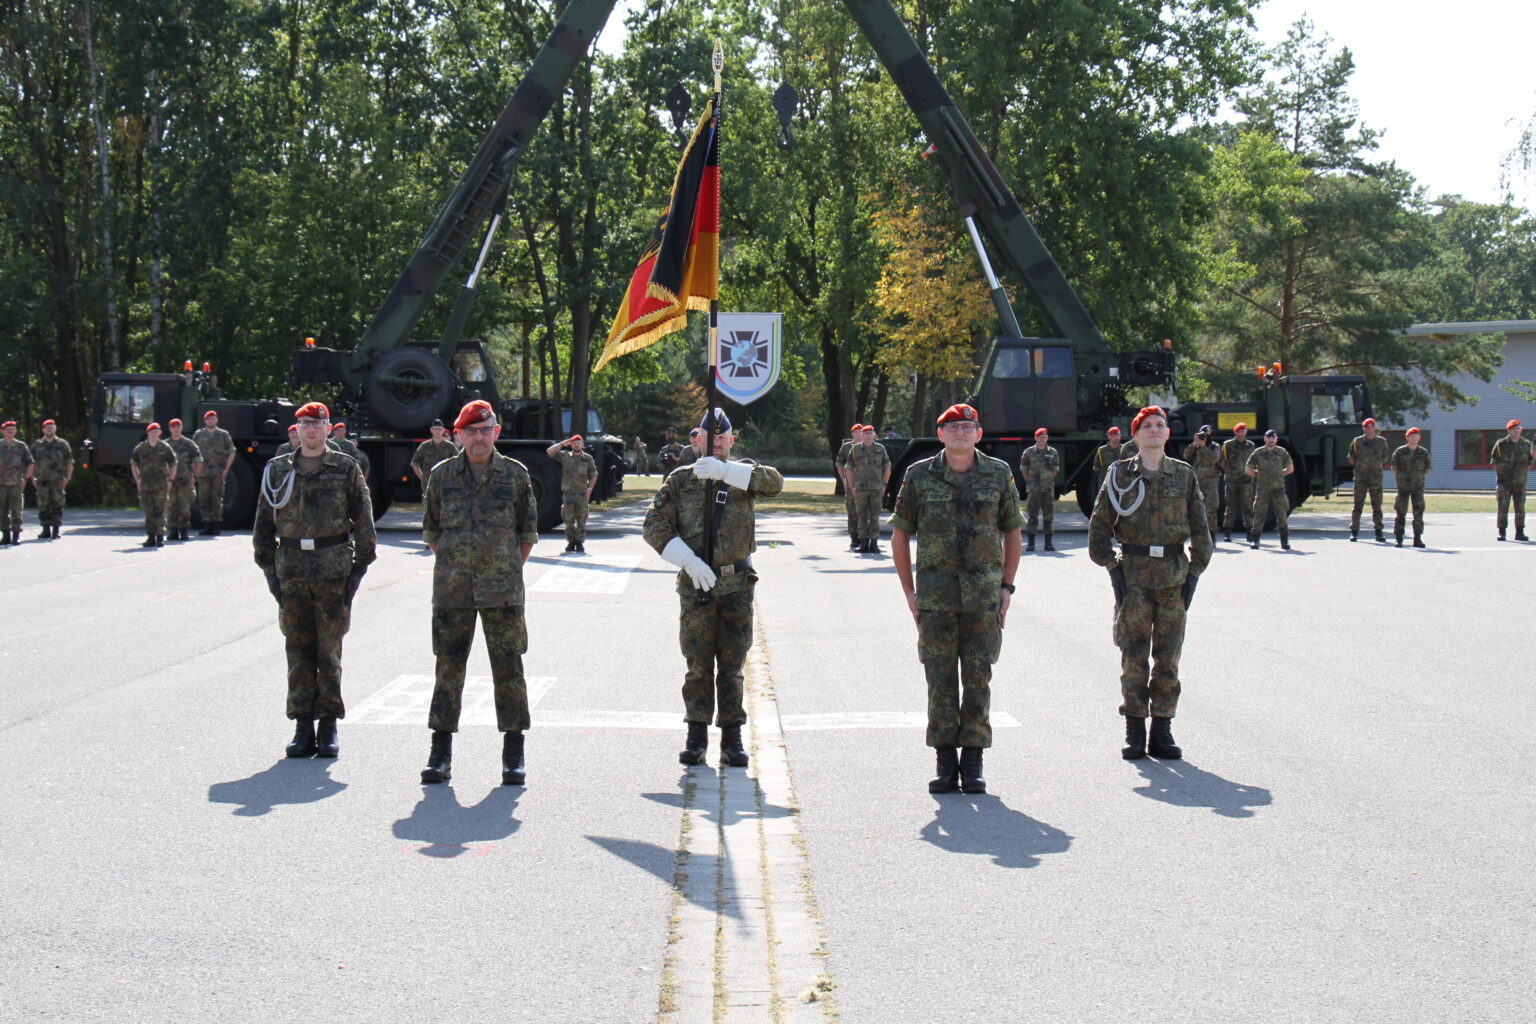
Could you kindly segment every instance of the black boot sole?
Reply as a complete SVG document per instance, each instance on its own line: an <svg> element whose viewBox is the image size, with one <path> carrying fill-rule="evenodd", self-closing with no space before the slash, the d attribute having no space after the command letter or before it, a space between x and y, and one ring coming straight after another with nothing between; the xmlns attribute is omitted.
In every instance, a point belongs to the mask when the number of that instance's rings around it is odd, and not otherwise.
<svg viewBox="0 0 1536 1024"><path fill-rule="evenodd" d="M696 766L704 764L706 760L706 750L685 749L681 751L678 758L680 763L687 766Z"/></svg>
<svg viewBox="0 0 1536 1024"><path fill-rule="evenodd" d="M285 750L286 757L296 759L309 758L315 756L315 748L312 746L305 748L301 747L296 749L291 743Z"/></svg>
<svg viewBox="0 0 1536 1024"><path fill-rule="evenodd" d="M437 784L446 782L451 779L451 769L447 769L440 771L429 768L423 770L420 774L420 779L423 784Z"/></svg>
<svg viewBox="0 0 1536 1024"><path fill-rule="evenodd" d="M962 792L969 794L983 794L987 792L985 780L979 781L962 781L960 787Z"/></svg>
<svg viewBox="0 0 1536 1024"><path fill-rule="evenodd" d="M951 779L932 779L928 784L928 791L932 794L937 794L954 792L960 790L960 785L958 777Z"/></svg>
<svg viewBox="0 0 1536 1024"><path fill-rule="evenodd" d="M526 771L508 771L504 770L502 773L502 785L514 785L521 786L525 785Z"/></svg>
<svg viewBox="0 0 1536 1024"><path fill-rule="evenodd" d="M733 767L748 767L750 763L750 759L748 754L744 752L722 752L721 762L722 766Z"/></svg>
<svg viewBox="0 0 1536 1024"><path fill-rule="evenodd" d="M1147 756L1147 752L1145 748L1139 748L1123 747L1121 753L1123 760L1136 760L1143 759Z"/></svg>
<svg viewBox="0 0 1536 1024"><path fill-rule="evenodd" d="M1171 751L1167 748L1157 748L1149 745L1148 754L1154 758L1161 760L1182 760L1182 752L1180 748L1173 748Z"/></svg>
<svg viewBox="0 0 1536 1024"><path fill-rule="evenodd" d="M318 745L313 756L317 758L332 759L339 757L339 745L331 746L322 746Z"/></svg>

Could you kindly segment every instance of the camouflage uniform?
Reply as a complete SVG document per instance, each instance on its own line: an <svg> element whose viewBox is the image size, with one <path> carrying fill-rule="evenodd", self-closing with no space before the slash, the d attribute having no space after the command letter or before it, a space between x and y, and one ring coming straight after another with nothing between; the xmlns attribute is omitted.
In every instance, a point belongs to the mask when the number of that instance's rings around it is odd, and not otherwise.
<svg viewBox="0 0 1536 1024"><path fill-rule="evenodd" d="M1219 509L1221 473L1221 449L1209 440L1203 446L1192 442L1184 451L1182 459L1194 469L1207 515L1209 530L1213 535L1219 525L1217 520Z"/></svg>
<svg viewBox="0 0 1536 1024"><path fill-rule="evenodd" d="M598 476L595 460L587 451L561 450L556 453L555 458L561 469L562 512L567 542L584 544L589 507L587 496L588 487L594 485Z"/></svg>
<svg viewBox="0 0 1536 1024"><path fill-rule="evenodd" d="M523 464L495 453L477 481L464 453L434 467L426 492L422 539L437 546L433 590L432 635L436 666L436 682L428 724L433 731L457 732L466 667L478 613L490 658L498 729L503 732L526 731L531 723L522 658L527 649L521 545L537 542L537 512L530 476Z"/></svg>
<svg viewBox="0 0 1536 1024"><path fill-rule="evenodd" d="M193 433L192 438L200 450L203 466L197 480L200 515L204 524L223 521L224 470L229 457L235 450L233 439L227 431L221 428L204 426Z"/></svg>
<svg viewBox="0 0 1536 1024"><path fill-rule="evenodd" d="M329 442L345 454L354 459L358 464L366 487L369 478L371 463L366 454L362 452L359 446L349 438L328 438Z"/></svg>
<svg viewBox="0 0 1536 1024"><path fill-rule="evenodd" d="M856 540L878 540L881 531L880 514L886 479L892 463L885 447L876 442L869 445L859 444L852 447L846 463L851 472L857 495L854 499Z"/></svg>
<svg viewBox="0 0 1536 1024"><path fill-rule="evenodd" d="M999 619L1005 535L1020 530L1024 523L1012 472L1005 462L977 452L974 468L958 475L950 470L943 454L915 463L906 471L889 525L918 539L914 579L918 611L918 653L925 672L928 695L927 745L938 748L989 747L993 737L989 719L991 670L999 655L1002 635Z"/></svg>
<svg viewBox="0 0 1536 1024"><path fill-rule="evenodd" d="M319 465L311 469L300 468L297 455L279 456L266 465L253 531L254 558L264 572L275 572L280 583L280 622L287 658L287 717L291 719L343 718L346 712L340 688L342 642L350 624L350 606L345 594L349 575L376 560L376 537L370 502L356 462L334 449L324 452ZM290 478L293 488L281 508L274 507L270 495L281 495ZM309 550L302 545L305 539L318 542Z"/></svg>
<svg viewBox="0 0 1536 1024"><path fill-rule="evenodd" d="M35 462L35 475L34 484L38 506L40 526L61 526L65 497L65 482L70 476L74 462L71 447L66 439L55 435L54 439L41 438L33 443L32 452Z"/></svg>
<svg viewBox="0 0 1536 1024"><path fill-rule="evenodd" d="M641 475L647 475L649 471L649 462L646 443L636 439L632 446L633 454L633 465L631 472Z"/></svg>
<svg viewBox="0 0 1536 1024"><path fill-rule="evenodd" d="M1244 471L1248 463L1248 459L1257 446L1251 439L1233 437L1222 444L1220 465L1224 475L1226 509L1223 521L1224 530L1229 534L1233 529L1245 526L1253 499L1253 481Z"/></svg>
<svg viewBox="0 0 1536 1024"><path fill-rule="evenodd" d="M1396 537L1400 539L1404 536L1406 516L1411 503L1413 518L1413 528L1415 539L1421 537L1423 529L1424 495L1425 478L1432 465L1428 450L1421 445L1416 449L1409 448L1406 444L1394 450L1388 464L1395 474L1396 494L1394 504Z"/></svg>
<svg viewBox="0 0 1536 1024"><path fill-rule="evenodd" d="M177 530L191 526L191 511L194 489L194 482L198 475L194 470L194 466L201 458L201 448L189 437L184 435L178 439L167 438L163 442L171 448L177 459L177 474L171 485L166 517L166 527Z"/></svg>
<svg viewBox="0 0 1536 1024"><path fill-rule="evenodd" d="M296 441L286 441L276 449L273 458L289 455L298 450L300 446ZM336 439L326 438L325 445L332 451L345 455L346 453ZM349 459L353 457L347 454Z"/></svg>
<svg viewBox="0 0 1536 1024"><path fill-rule="evenodd" d="M1533 442L1524 437L1514 442L1507 436L1494 443L1489 456L1490 463L1495 467L1497 479L1497 528L1502 536L1507 528L1509 507L1513 499L1516 533L1524 534L1527 478L1533 459Z"/></svg>
<svg viewBox="0 0 1536 1024"><path fill-rule="evenodd" d="M140 504L145 514L145 529L148 534L158 536L164 534L169 489L168 480L171 468L177 465L177 456L166 442L159 440L152 442L146 439L138 444L131 453L130 462L139 469L139 494Z"/></svg>
<svg viewBox="0 0 1536 1024"><path fill-rule="evenodd" d="M411 465L421 471L423 489L429 481L431 470L443 461L452 458L458 454L459 450L453 442L445 438L442 442L431 439L422 442L412 456Z"/></svg>
<svg viewBox="0 0 1536 1024"><path fill-rule="evenodd" d="M1112 478L1097 498L1089 523L1089 556L1096 565L1123 569L1127 591L1115 610L1113 636L1122 657L1122 704L1119 712L1128 718L1173 718L1181 689L1178 671L1186 620L1183 586L1189 576L1198 577L1211 561L1213 547L1203 495L1192 466L1166 455L1158 473L1144 473L1140 458L1118 463ZM1133 502L1144 481L1145 491L1141 504L1125 516L1118 515L1107 489L1113 486L1123 507ZM1153 554L1154 545L1165 548L1161 556ZM1113 548L1112 540L1120 543L1119 553Z"/></svg>
<svg viewBox="0 0 1536 1024"><path fill-rule="evenodd" d="M699 452L694 448L692 443L684 446L678 457L678 466L692 465L700 456Z"/></svg>
<svg viewBox="0 0 1536 1024"><path fill-rule="evenodd" d="M663 479L680 464L680 460L685 446L678 442L672 441L662 446L658 452L658 462Z"/></svg>
<svg viewBox="0 0 1536 1024"><path fill-rule="evenodd" d="M1117 447L1107 443L1096 449L1093 459L1093 468L1095 475L1095 494L1102 489L1104 479L1108 471L1109 466L1114 462L1135 455L1136 448L1134 440L1123 442Z"/></svg>
<svg viewBox="0 0 1536 1024"><path fill-rule="evenodd" d="M1020 459L1020 471L1025 481L1027 500L1027 523L1026 530L1031 536L1035 534L1037 525L1043 516L1043 531L1048 538L1053 535L1055 492L1055 481L1060 468L1060 454L1056 448L1048 446L1042 450L1037 446L1032 446L1024 451Z"/></svg>
<svg viewBox="0 0 1536 1024"><path fill-rule="evenodd" d="M1272 448L1266 445L1256 448L1249 456L1247 465L1259 472L1254 481L1254 494L1248 523L1250 540L1256 540L1261 536L1270 510L1274 512L1278 533L1282 543L1288 543L1288 500L1286 495L1284 469L1294 466L1292 457L1287 450L1277 445Z"/></svg>
<svg viewBox="0 0 1536 1024"><path fill-rule="evenodd" d="M22 527L22 510L24 506L24 492L27 467L34 464L33 453L23 441L0 439L0 530L19 533Z"/></svg>
<svg viewBox="0 0 1536 1024"><path fill-rule="evenodd" d="M850 539L856 541L860 538L857 508L853 491L845 485L845 510L847 522L847 532ZM848 458L857 442L850 439L843 442L834 458L834 469L840 481L848 465Z"/></svg>
<svg viewBox="0 0 1536 1024"><path fill-rule="evenodd" d="M686 572L678 572L677 591L680 597L680 644L687 666L682 692L687 723L709 724L712 714L718 727L739 726L747 721L743 700L743 665L752 640L753 596L757 576L749 561L755 545L755 498L779 494L784 486L780 472L772 467L754 463L747 490L696 478L690 466L680 467L669 475L653 500L643 523L643 539L659 553L677 536L715 571L718 581L707 594L696 589ZM707 499L719 487L727 495L716 531L712 558L706 548L706 517L713 517L716 503Z"/></svg>
<svg viewBox="0 0 1536 1024"><path fill-rule="evenodd" d="M1349 458L1354 467L1353 482L1354 497L1350 529L1352 536L1357 534L1366 497L1370 497L1375 532L1380 535L1384 528L1382 505L1384 466L1390 455L1390 448L1386 439L1379 435L1370 439L1363 434L1352 440L1349 451Z"/></svg>

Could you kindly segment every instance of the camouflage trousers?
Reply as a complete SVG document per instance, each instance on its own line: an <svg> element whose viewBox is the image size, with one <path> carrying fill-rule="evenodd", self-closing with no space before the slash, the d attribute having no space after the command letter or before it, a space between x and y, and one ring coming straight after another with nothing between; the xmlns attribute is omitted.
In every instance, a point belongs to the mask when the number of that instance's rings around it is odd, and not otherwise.
<svg viewBox="0 0 1536 1024"><path fill-rule="evenodd" d="M1405 520L1411 503L1414 535L1420 535L1423 530L1423 516L1425 505L1422 485L1415 488L1398 488L1394 502L1395 522L1394 533L1400 537L1404 535Z"/></svg>
<svg viewBox="0 0 1536 1024"><path fill-rule="evenodd" d="M345 717L345 709L340 690L342 642L350 624L350 610L344 599L346 577L331 579L281 579L280 627L285 639L287 662L287 718Z"/></svg>
<svg viewBox="0 0 1536 1024"><path fill-rule="evenodd" d="M845 509L847 516L847 531L850 539L857 540L860 536L858 532L858 516L856 502L852 494L845 492Z"/></svg>
<svg viewBox="0 0 1536 1024"><path fill-rule="evenodd" d="M680 594L680 646L687 665L682 691L686 722L709 724L712 716L717 726L743 725L747 720L743 697L743 666L752 641L753 627L752 603L755 586L750 585L742 590L701 601L695 593Z"/></svg>
<svg viewBox="0 0 1536 1024"><path fill-rule="evenodd" d="M458 732L467 660L474 636L477 613L482 624L491 665L493 693L498 729L503 732L529 730L531 722L522 658L527 649L526 625L521 605L483 608L433 608L431 622L433 651L436 658L436 682L427 725L434 731Z"/></svg>
<svg viewBox="0 0 1536 1024"><path fill-rule="evenodd" d="M35 480L34 483L40 526L61 526L66 493L63 479L56 480Z"/></svg>
<svg viewBox="0 0 1536 1024"><path fill-rule="evenodd" d="M565 538L568 543L583 543L586 537L586 527L589 509L589 503L584 493L567 494L562 495L562 513L565 530Z"/></svg>
<svg viewBox="0 0 1536 1024"><path fill-rule="evenodd" d="M1002 630L995 611L971 612L921 610L918 625L918 652L925 671L928 697L926 744L932 747L990 747L993 740L989 717L991 668L999 656Z"/></svg>
<svg viewBox="0 0 1536 1024"><path fill-rule="evenodd" d="M1229 476L1226 480L1226 508L1223 523L1226 530L1230 531L1241 526L1246 528L1247 518L1253 499L1253 484L1250 478L1241 474L1236 477Z"/></svg>
<svg viewBox="0 0 1536 1024"><path fill-rule="evenodd" d="M222 520L225 482L221 471L205 471L198 475L197 485L200 514L204 525Z"/></svg>
<svg viewBox="0 0 1536 1024"><path fill-rule="evenodd" d="M1197 478L1204 503L1210 532L1214 534L1219 525L1219 498L1220 478L1215 476Z"/></svg>
<svg viewBox="0 0 1536 1024"><path fill-rule="evenodd" d="M1249 536L1256 537L1262 535L1269 512L1273 510L1279 535L1283 539L1288 539L1288 524L1287 517L1289 506L1284 485L1263 485L1255 484L1253 500L1248 526Z"/></svg>
<svg viewBox="0 0 1536 1024"><path fill-rule="evenodd" d="M1526 486L1523 482L1515 485L1501 484L1497 485L1497 528L1501 531L1507 530L1509 505L1513 502L1516 532L1524 533L1525 524Z"/></svg>
<svg viewBox="0 0 1536 1024"><path fill-rule="evenodd" d="M194 487L190 477L183 483L179 475L177 480L173 481L168 501L166 516L166 524L169 528L181 529L191 526L191 515Z"/></svg>
<svg viewBox="0 0 1536 1024"><path fill-rule="evenodd" d="M1126 596L1116 608L1113 633L1116 646L1121 649L1122 669L1121 681L1122 697L1121 714L1130 717L1174 717L1180 692L1178 669L1185 629L1186 613L1181 586L1153 589L1130 586L1126 590Z"/></svg>
<svg viewBox="0 0 1536 1024"><path fill-rule="evenodd" d="M24 505L24 484L0 484L0 530L11 531L19 531L22 527L22 512Z"/></svg>
<svg viewBox="0 0 1536 1024"><path fill-rule="evenodd" d="M1037 523L1043 518L1044 534L1053 535L1054 505L1055 501L1054 488L1048 487L1043 489L1029 491L1026 501L1027 511L1027 523L1026 532L1032 534L1037 532Z"/></svg>
<svg viewBox="0 0 1536 1024"><path fill-rule="evenodd" d="M139 489L139 505L145 514L145 529L147 533L159 535L165 533L165 522L169 496L167 487L163 484L146 484Z"/></svg>
<svg viewBox="0 0 1536 1024"><path fill-rule="evenodd" d="M1351 533L1358 533L1364 505L1368 495L1371 504L1373 525L1376 532L1381 532L1384 526L1382 477L1380 473L1362 474L1357 472L1354 481L1354 494L1351 521Z"/></svg>
<svg viewBox="0 0 1536 1024"><path fill-rule="evenodd" d="M854 538L861 540L878 540L880 536L881 491L877 489L861 489L855 501L855 529Z"/></svg>

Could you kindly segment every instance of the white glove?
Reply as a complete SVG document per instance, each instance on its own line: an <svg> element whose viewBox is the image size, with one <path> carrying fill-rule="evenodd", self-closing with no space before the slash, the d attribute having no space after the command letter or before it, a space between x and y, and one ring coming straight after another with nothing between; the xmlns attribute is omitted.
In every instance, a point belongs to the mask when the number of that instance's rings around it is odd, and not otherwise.
<svg viewBox="0 0 1536 1024"><path fill-rule="evenodd" d="M689 576L697 589L707 591L713 588L717 581L716 573L679 537L673 537L660 553L664 560L678 567Z"/></svg>
<svg viewBox="0 0 1536 1024"><path fill-rule="evenodd" d="M750 485L753 466L745 462L726 462L722 478L728 486L747 491Z"/></svg>
<svg viewBox="0 0 1536 1024"><path fill-rule="evenodd" d="M693 464L693 474L697 479L714 481L725 480L728 463L712 456L701 456Z"/></svg>

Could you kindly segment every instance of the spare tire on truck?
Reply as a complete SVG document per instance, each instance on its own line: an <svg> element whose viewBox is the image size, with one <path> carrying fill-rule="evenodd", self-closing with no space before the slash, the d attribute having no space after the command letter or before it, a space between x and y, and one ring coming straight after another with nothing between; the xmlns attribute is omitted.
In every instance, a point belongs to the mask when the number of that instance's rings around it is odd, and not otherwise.
<svg viewBox="0 0 1536 1024"><path fill-rule="evenodd" d="M426 429L434 419L448 419L456 381L451 369L431 350L406 346L386 353L374 363L366 389L368 402L374 414L385 424L394 430L407 433Z"/></svg>

